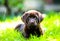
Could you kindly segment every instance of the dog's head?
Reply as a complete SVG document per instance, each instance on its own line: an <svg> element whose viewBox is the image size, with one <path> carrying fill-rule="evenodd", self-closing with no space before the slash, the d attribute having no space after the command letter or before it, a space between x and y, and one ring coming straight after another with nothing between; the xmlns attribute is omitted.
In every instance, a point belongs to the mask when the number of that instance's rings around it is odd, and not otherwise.
<svg viewBox="0 0 60 41"><path fill-rule="evenodd" d="M35 26L39 24L43 19L43 17L41 13L35 10L31 10L26 12L25 12L21 19L22 19L23 22L29 26L31 25L32 27L34 25Z"/></svg>

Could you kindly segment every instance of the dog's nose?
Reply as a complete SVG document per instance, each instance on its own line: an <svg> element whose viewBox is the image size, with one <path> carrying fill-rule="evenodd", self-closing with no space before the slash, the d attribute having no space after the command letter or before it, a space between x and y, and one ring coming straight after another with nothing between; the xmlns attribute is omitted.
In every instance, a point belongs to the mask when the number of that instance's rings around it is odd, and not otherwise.
<svg viewBox="0 0 60 41"><path fill-rule="evenodd" d="M35 22L34 19L31 19L30 22L31 23L33 24Z"/></svg>

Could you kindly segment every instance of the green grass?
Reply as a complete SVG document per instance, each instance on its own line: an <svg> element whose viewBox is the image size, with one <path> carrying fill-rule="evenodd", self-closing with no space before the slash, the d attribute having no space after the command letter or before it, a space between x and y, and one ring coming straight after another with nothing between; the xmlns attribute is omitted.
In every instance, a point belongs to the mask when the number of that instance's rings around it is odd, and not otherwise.
<svg viewBox="0 0 60 41"><path fill-rule="evenodd" d="M43 36L37 37L36 36L33 36L31 35L31 37L29 39L25 39L20 32L15 31L14 29L6 29L6 30L0 30L0 41L60 41L60 13L56 13L56 12L50 12L49 14L47 14L47 16L44 18L44 20L42 21L42 26L43 26L43 28L45 28L46 29L45 32ZM13 18L12 20L8 18L4 21L3 24L4 22L14 22L14 21L16 22L16 21L20 21L21 20L20 17L15 17L15 18ZM2 23L2 22L1 23Z"/></svg>

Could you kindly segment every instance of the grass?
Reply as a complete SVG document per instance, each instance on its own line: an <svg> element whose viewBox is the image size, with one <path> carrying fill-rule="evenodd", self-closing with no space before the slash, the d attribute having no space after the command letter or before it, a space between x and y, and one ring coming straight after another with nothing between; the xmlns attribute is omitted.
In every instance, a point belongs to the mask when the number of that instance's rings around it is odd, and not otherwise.
<svg viewBox="0 0 60 41"><path fill-rule="evenodd" d="M38 37L30 35L32 36L28 39L25 39L21 34L21 33L16 31L12 28L8 28L4 30L0 30L0 41L60 41L60 13L52 12L51 12L48 14L47 15L42 22L43 29L44 27L46 30L43 36ZM19 21L17 22L21 21L20 17L16 17L12 19L12 20L8 18L3 22L0 22L1 23L5 23L9 22L10 23L15 22Z"/></svg>

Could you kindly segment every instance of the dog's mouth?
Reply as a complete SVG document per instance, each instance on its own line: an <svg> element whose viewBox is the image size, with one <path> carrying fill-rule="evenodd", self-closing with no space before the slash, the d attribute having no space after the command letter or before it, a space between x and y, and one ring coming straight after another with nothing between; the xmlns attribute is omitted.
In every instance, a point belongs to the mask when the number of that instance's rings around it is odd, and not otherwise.
<svg viewBox="0 0 60 41"><path fill-rule="evenodd" d="M37 26L37 23L31 23L28 25L33 26Z"/></svg>
<svg viewBox="0 0 60 41"><path fill-rule="evenodd" d="M29 28L32 29L36 28L36 25L30 25Z"/></svg>

